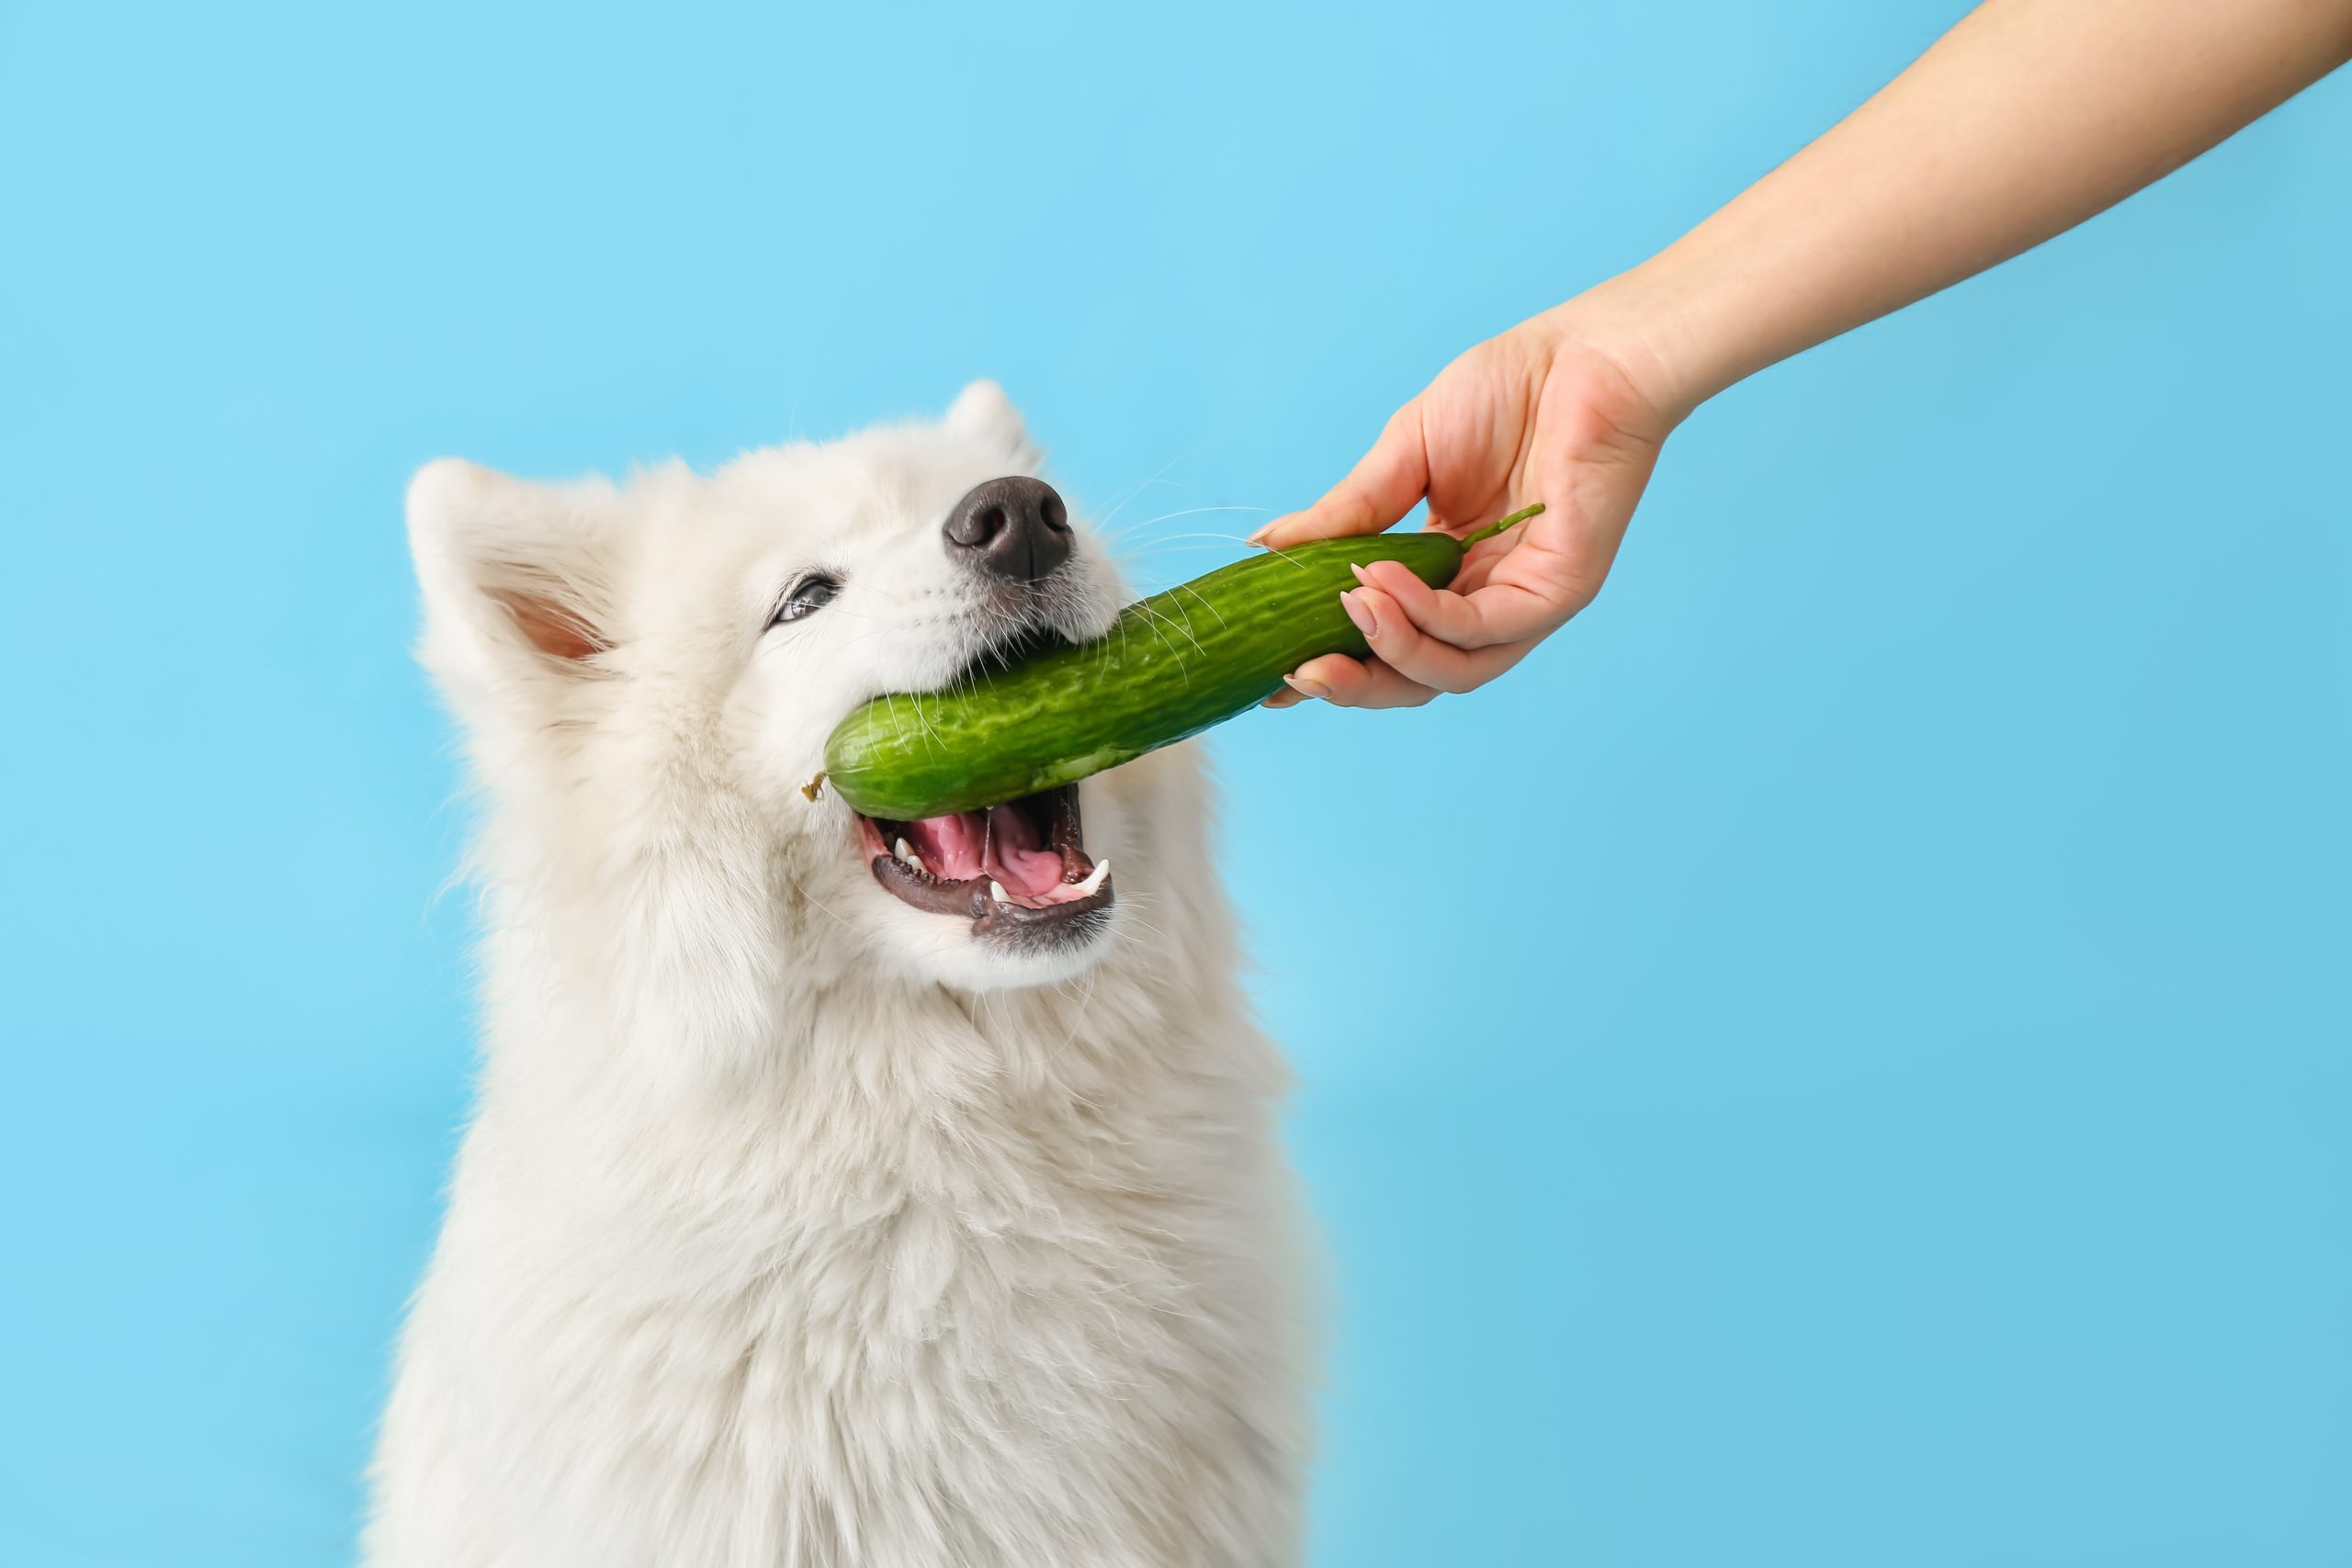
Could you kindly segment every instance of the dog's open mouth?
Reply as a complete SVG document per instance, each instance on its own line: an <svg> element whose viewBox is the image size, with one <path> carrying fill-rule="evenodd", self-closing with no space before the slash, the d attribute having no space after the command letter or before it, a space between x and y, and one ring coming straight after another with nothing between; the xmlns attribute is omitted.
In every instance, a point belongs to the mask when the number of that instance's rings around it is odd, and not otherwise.
<svg viewBox="0 0 2352 1568"><path fill-rule="evenodd" d="M913 908L974 919L977 932L1021 933L1093 927L1114 900L1109 861L1092 861L1083 847L1078 788L1074 784L979 809L905 823L858 816L859 839L878 883Z"/></svg>

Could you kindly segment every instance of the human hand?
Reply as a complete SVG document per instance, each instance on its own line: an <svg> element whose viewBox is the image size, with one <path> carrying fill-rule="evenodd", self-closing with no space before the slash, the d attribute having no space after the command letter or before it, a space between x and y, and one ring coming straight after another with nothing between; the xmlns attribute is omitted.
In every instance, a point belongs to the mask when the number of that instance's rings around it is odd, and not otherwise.
<svg viewBox="0 0 2352 1568"><path fill-rule="evenodd" d="M1385 531L1426 498L1430 526L1461 536L1522 506L1541 502L1545 510L1526 523L1472 547L1453 584L1432 590L1399 562L1381 561L1357 567L1358 587L1341 596L1375 657L1323 656L1303 664L1266 705L1287 706L1310 696L1360 708L1419 705L1440 693L1465 693L1503 672L1595 598L1678 413L1634 378L1644 357L1623 333L1598 332L1574 300L1468 350L1396 413L1356 468L1311 507L1267 525L1250 541L1274 550L1322 538Z"/></svg>

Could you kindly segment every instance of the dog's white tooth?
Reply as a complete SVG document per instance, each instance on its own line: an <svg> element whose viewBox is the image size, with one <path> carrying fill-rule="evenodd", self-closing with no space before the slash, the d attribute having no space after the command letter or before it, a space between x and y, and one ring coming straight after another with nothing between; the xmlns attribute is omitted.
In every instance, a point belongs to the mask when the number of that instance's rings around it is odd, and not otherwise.
<svg viewBox="0 0 2352 1568"><path fill-rule="evenodd" d="M1098 891L1107 876L1112 863L1106 858L1096 863L1091 872L1078 886L1080 896L1090 896Z"/></svg>
<svg viewBox="0 0 2352 1568"><path fill-rule="evenodd" d="M909 842L905 838L901 837L897 840L894 851L895 859L904 862L913 861L917 858Z"/></svg>
<svg viewBox="0 0 2352 1568"><path fill-rule="evenodd" d="M1010 902L1007 893L1001 882L991 879L989 886L990 895L993 900L1001 904Z"/></svg>
<svg viewBox="0 0 2352 1568"><path fill-rule="evenodd" d="M910 852L906 858L907 862L914 870L927 874L928 870L927 866L920 855Z"/></svg>

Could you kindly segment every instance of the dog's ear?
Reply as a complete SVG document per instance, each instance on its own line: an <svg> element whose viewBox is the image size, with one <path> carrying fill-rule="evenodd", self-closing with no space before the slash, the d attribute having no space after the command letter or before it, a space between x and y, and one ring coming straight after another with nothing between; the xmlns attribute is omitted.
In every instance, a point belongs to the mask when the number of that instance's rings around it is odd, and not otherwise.
<svg viewBox="0 0 2352 1568"><path fill-rule="evenodd" d="M529 713L604 671L598 657L611 649L614 636L610 565L623 511L617 493L602 482L543 487L461 460L444 458L421 468L407 491L407 512L412 550L424 601L425 630L420 656L476 723L492 706Z"/></svg>
<svg viewBox="0 0 2352 1568"><path fill-rule="evenodd" d="M998 448L1023 468L1033 466L1039 453L1029 439L1023 420L998 382L981 378L967 385L950 405L944 422L948 431Z"/></svg>

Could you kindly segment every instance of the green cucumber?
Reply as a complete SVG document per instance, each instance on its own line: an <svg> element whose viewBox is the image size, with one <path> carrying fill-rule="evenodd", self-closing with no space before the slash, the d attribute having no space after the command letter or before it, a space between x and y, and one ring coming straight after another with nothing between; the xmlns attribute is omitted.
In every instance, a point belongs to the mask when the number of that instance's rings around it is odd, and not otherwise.
<svg viewBox="0 0 2352 1568"><path fill-rule="evenodd" d="M1339 600L1355 582L1351 564L1398 560L1434 588L1452 581L1469 546L1543 511L1537 503L1464 537L1430 531L1328 539L1238 561L1126 607L1103 639L1046 651L955 692L892 694L864 705L835 728L827 744L823 775L850 807L867 817L900 823L976 808L1069 784L1201 732L1257 705L1283 687L1283 676L1312 658L1335 651L1363 657L1370 650Z"/></svg>

